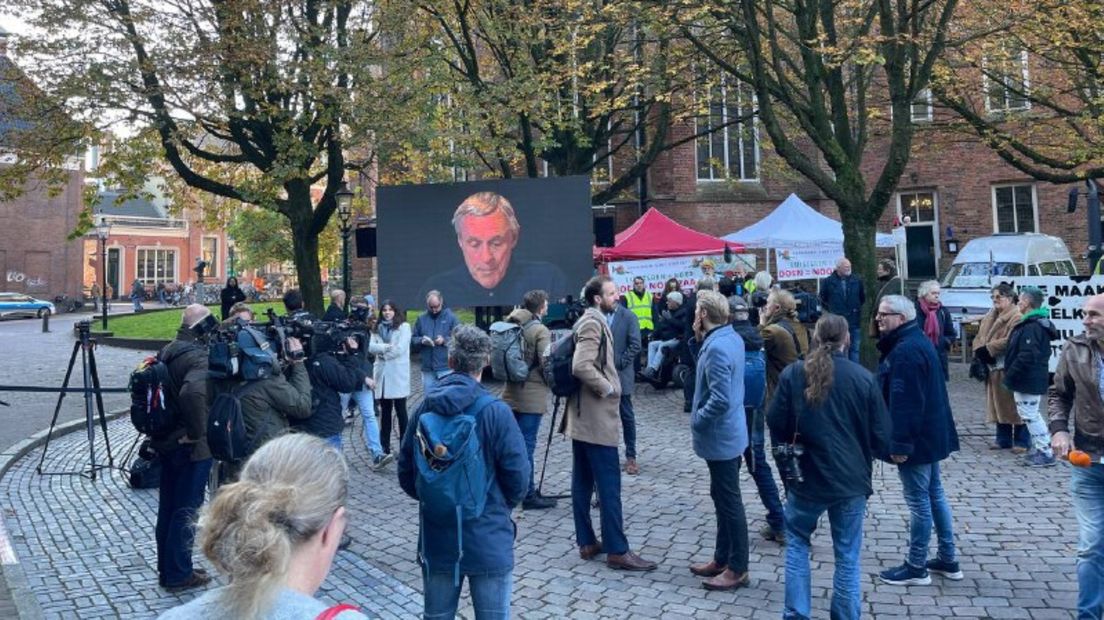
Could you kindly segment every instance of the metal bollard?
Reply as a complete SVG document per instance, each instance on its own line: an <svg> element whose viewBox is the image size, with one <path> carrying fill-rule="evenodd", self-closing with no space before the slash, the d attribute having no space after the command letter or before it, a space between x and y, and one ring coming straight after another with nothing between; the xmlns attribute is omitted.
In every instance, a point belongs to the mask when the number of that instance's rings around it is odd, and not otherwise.
<svg viewBox="0 0 1104 620"><path fill-rule="evenodd" d="M49 321L50 313L45 311L42 316L42 333L49 333Z"/></svg>

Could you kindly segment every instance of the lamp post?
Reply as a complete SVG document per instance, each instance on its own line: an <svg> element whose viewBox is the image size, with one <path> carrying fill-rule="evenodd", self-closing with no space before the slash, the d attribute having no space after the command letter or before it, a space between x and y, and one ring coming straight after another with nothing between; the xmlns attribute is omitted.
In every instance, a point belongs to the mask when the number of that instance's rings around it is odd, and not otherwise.
<svg viewBox="0 0 1104 620"><path fill-rule="evenodd" d="M102 313L102 327L105 332L107 329L107 321L108 307L106 281L107 259L106 243L110 233L110 225L107 221L106 217L101 213L98 218L95 228L96 236L100 244L101 270L101 291Z"/></svg>
<svg viewBox="0 0 1104 620"><path fill-rule="evenodd" d="M353 193L343 181L340 188L335 194L342 238L342 271L343 289L345 293L345 305L344 310L348 313L350 298L350 282L349 239L351 228L352 205Z"/></svg>

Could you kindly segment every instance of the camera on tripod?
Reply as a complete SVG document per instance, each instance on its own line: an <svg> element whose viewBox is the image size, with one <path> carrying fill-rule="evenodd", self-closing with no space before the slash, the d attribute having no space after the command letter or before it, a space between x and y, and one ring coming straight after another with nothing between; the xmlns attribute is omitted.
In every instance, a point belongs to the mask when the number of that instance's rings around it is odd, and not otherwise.
<svg viewBox="0 0 1104 620"><path fill-rule="evenodd" d="M772 454L776 462L781 477L786 486L790 486L804 482L803 475L798 458L804 454L804 449L803 445L795 442L781 445L775 445L772 449Z"/></svg>

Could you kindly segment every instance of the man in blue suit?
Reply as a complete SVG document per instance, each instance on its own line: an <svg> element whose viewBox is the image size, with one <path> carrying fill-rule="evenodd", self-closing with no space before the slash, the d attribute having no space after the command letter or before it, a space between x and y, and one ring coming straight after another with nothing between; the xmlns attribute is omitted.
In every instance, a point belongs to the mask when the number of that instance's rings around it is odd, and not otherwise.
<svg viewBox="0 0 1104 620"><path fill-rule="evenodd" d="M742 340L728 325L728 301L722 294L709 290L698 291L693 324L695 339L702 343L696 366L696 386L691 413L691 426L694 452L706 461L710 474L710 490L717 516L717 541L713 560L707 563L690 565L691 573L707 578L702 585L709 590L734 590L748 585L749 546L746 516L739 488L739 472L742 455L748 446L748 436L744 408L744 348Z"/></svg>

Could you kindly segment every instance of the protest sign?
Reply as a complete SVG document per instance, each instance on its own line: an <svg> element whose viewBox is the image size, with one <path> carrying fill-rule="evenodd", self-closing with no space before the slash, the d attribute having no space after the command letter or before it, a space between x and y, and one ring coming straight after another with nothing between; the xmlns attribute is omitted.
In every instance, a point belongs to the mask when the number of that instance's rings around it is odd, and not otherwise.
<svg viewBox="0 0 1104 620"><path fill-rule="evenodd" d="M844 255L842 243L826 243L814 246L795 248L780 248L776 249L778 281L787 281L807 279L818 279L829 276L835 268L836 261Z"/></svg>
<svg viewBox="0 0 1104 620"><path fill-rule="evenodd" d="M755 274L756 258L754 254L734 254L732 263L725 263L722 255L704 255L662 258L633 261L612 262L608 264L608 274L616 285L620 295L632 288L632 283L635 276L644 278L647 292L662 293L666 279L674 277L679 280L681 289L693 289L702 275L700 264L706 259L713 259L717 277L734 274L737 266L743 266L748 278Z"/></svg>

